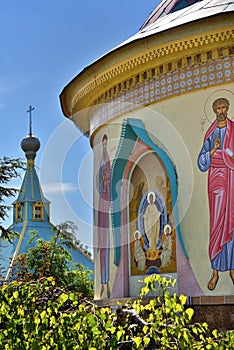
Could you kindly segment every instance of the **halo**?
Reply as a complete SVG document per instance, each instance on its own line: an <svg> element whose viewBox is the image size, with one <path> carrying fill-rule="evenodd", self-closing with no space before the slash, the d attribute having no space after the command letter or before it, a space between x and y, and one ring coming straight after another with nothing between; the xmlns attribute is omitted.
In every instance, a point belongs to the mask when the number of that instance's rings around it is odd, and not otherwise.
<svg viewBox="0 0 234 350"><path fill-rule="evenodd" d="M172 231L172 229L170 225L168 224L167 223L164 227L164 234L167 228L169 228L169 233L173 232Z"/></svg>
<svg viewBox="0 0 234 350"><path fill-rule="evenodd" d="M139 239L141 236L141 232L138 230L137 229L134 233L134 238L137 239L136 236L136 234L139 234Z"/></svg>
<svg viewBox="0 0 234 350"><path fill-rule="evenodd" d="M216 90L209 95L206 100L204 107L204 114L207 121L211 124L215 119L216 118L212 107L213 102L218 98L223 97L227 98L229 101L231 107L231 101L233 101L234 95L234 94L231 90L225 89L218 89L220 90ZM229 118L233 120L234 117L231 117ZM213 121L212 118L209 116L212 116L213 114ZM229 110L230 112L230 109Z"/></svg>
<svg viewBox="0 0 234 350"><path fill-rule="evenodd" d="M153 195L153 202L155 202L156 197L154 192L152 191L150 191L147 196L147 200L149 204L150 202L150 196Z"/></svg>

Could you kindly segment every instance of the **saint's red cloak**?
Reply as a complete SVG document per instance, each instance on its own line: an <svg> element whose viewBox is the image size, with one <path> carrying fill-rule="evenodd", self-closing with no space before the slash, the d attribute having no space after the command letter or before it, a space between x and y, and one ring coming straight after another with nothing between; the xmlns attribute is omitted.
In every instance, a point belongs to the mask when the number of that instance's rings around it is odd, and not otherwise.
<svg viewBox="0 0 234 350"><path fill-rule="evenodd" d="M232 240L234 228L234 160L227 154L226 149L229 148L234 154L234 123L229 119L227 119L227 126L222 149L215 152L211 159L208 175L208 191L210 214L210 233L209 254L211 262L222 250L225 244ZM217 126L218 122L216 120L210 127L205 135L204 142L212 135Z"/></svg>

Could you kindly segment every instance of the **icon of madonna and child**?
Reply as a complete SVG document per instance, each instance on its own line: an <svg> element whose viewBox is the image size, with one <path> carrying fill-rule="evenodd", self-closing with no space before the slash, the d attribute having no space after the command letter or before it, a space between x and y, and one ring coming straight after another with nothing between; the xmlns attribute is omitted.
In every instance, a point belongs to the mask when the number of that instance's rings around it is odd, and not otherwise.
<svg viewBox="0 0 234 350"><path fill-rule="evenodd" d="M168 219L168 214L163 196L157 190L150 190L144 194L139 205L137 222L136 224L136 228L133 233L133 241L131 244L132 264L131 275L144 275L156 273L176 272L175 234L172 223Z"/></svg>

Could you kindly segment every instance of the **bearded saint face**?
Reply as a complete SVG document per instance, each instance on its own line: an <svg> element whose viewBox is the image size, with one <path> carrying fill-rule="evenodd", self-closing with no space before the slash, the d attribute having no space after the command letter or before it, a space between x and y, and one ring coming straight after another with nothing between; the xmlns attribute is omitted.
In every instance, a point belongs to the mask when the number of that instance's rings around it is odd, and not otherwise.
<svg viewBox="0 0 234 350"><path fill-rule="evenodd" d="M229 107L229 101L225 98L220 98L215 101L214 100L213 107L214 112L216 115L216 117L219 123L220 122L226 120L227 116L227 114Z"/></svg>

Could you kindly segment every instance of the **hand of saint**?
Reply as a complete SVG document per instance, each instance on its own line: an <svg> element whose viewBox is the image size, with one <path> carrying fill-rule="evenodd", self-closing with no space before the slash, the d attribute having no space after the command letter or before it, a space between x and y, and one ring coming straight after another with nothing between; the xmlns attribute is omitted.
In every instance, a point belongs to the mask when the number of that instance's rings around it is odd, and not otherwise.
<svg viewBox="0 0 234 350"><path fill-rule="evenodd" d="M214 147L210 152L211 157L217 150L220 146L220 139L218 133L215 138L214 145Z"/></svg>
<svg viewBox="0 0 234 350"><path fill-rule="evenodd" d="M217 133L214 143L215 152L220 146L220 139Z"/></svg>

